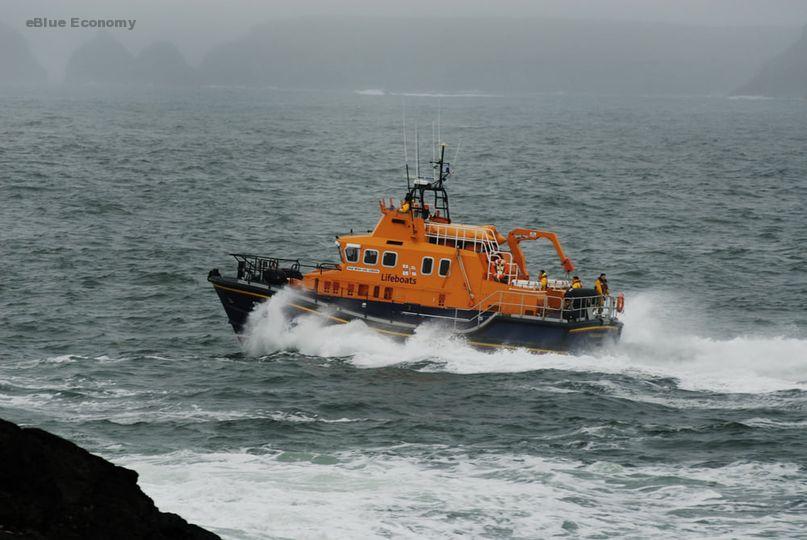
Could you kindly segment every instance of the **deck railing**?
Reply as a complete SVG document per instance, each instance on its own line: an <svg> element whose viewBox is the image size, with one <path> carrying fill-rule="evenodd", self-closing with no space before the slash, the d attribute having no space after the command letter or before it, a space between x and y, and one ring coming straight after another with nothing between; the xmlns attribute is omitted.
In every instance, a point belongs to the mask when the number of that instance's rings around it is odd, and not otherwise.
<svg viewBox="0 0 807 540"><path fill-rule="evenodd" d="M545 296L538 302L539 296L509 291L496 291L470 309L474 315L462 317L459 309L454 309L454 316L421 314L423 316L452 323L456 331L467 331L481 327L500 315L521 316L556 322L571 322L591 320L614 320L617 314L615 297L589 296L572 298ZM504 295L518 295L518 300L506 301ZM462 310L465 314L469 310Z"/></svg>
<svg viewBox="0 0 807 540"><path fill-rule="evenodd" d="M476 304L472 309L476 314L464 321L471 323L482 324L486 319L486 315L497 314L533 317L543 320L562 322L602 319L609 320L616 318L617 313L615 297L609 296L601 296L597 295L576 297L556 296L511 290L504 291L495 291Z"/></svg>
<svg viewBox="0 0 807 540"><path fill-rule="evenodd" d="M271 283L273 278L280 276L302 279L301 268L323 271L339 269L339 265L335 263L282 258L247 254L240 254L230 253L238 261L237 278L249 282Z"/></svg>
<svg viewBox="0 0 807 540"><path fill-rule="evenodd" d="M438 245L448 245L448 242L453 242L454 246L459 247L460 243L470 243L480 245L484 251L491 253L499 250L499 245L494 232L487 228L483 227L458 224L431 223L426 223L426 236L431 239Z"/></svg>

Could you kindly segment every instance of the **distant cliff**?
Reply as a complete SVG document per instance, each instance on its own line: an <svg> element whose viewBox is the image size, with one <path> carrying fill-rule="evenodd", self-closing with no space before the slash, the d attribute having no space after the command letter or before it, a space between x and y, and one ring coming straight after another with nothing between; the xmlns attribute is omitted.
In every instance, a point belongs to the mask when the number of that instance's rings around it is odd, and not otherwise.
<svg viewBox="0 0 807 540"><path fill-rule="evenodd" d="M131 83L133 59L132 54L120 43L111 36L104 33L98 33L94 38L80 46L71 56L67 64L65 78L68 83Z"/></svg>
<svg viewBox="0 0 807 540"><path fill-rule="evenodd" d="M187 62L174 44L167 42L159 42L146 47L135 57L119 42L106 33L99 33L91 40L79 47L70 58L67 64L65 82L76 84L92 83L135 84L167 86L198 84L198 78L195 70Z"/></svg>
<svg viewBox="0 0 807 540"><path fill-rule="evenodd" d="M195 69L190 66L174 44L167 42L158 42L143 49L135 59L132 70L132 78L136 83L173 86L182 85L192 85L198 83L198 77Z"/></svg>
<svg viewBox="0 0 807 540"><path fill-rule="evenodd" d="M212 48L199 68L204 82L216 84L272 85L290 88L382 88L405 91L452 90L479 90L495 92L568 92L666 94L727 94L752 76L763 62L793 39L796 29L766 28L720 28L662 24L504 18L406 19L305 17L260 25L238 40Z"/></svg>
<svg viewBox="0 0 807 540"><path fill-rule="evenodd" d="M735 91L736 95L751 95L775 97L807 97L807 27L805 27L800 38L792 45L783 52L769 60L750 81Z"/></svg>
<svg viewBox="0 0 807 540"><path fill-rule="evenodd" d="M47 78L46 70L39 64L32 54L26 41L22 35L8 27L0 24L0 83L19 83L44 82Z"/></svg>
<svg viewBox="0 0 807 540"><path fill-rule="evenodd" d="M192 524L174 514L160 512L149 497L144 494L137 485L137 472L116 466L62 438L36 428L24 428L0 419L0 539L86 539L117 538L162 540L175 539L198 540L216 540L218 536Z"/></svg>

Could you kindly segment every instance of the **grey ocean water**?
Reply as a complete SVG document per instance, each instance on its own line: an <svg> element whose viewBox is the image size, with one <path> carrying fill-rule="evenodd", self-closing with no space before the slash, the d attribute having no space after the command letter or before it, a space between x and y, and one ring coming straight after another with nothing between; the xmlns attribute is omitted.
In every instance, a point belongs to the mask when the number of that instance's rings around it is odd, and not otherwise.
<svg viewBox="0 0 807 540"><path fill-rule="evenodd" d="M185 91L98 89L3 89L0 96L0 417L51 430L140 473L141 486L159 505L228 538L503 537L797 537L807 532L807 296L805 204L807 200L807 109L805 102L694 97L524 96L398 96L212 88ZM627 299L624 342L615 348L581 356L533 355L523 351L479 352L428 327L407 343L390 342L360 326L322 328L317 321L256 323L246 352L238 346L205 276L211 267L230 270L229 251L333 258L333 234L373 227L379 197L402 195L401 105L410 126L421 125L422 156L430 157L431 125L438 111L451 158L461 142L450 187L455 220L557 230L586 282L602 270ZM533 268L561 272L548 247L530 246Z"/></svg>

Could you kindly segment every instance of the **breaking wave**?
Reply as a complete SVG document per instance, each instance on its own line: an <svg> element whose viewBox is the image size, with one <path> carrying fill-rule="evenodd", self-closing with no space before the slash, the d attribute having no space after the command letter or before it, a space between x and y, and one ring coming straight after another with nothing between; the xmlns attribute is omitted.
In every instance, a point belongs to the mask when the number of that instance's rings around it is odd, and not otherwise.
<svg viewBox="0 0 807 540"><path fill-rule="evenodd" d="M622 342L615 346L587 354L571 355L557 353L535 354L523 349L504 349L492 352L475 349L460 337L447 335L440 327L425 325L417 329L415 335L403 342L378 334L359 320L343 325L327 325L319 315L309 315L290 320L282 314L290 293L282 292L274 298L258 307L248 319L244 348L249 355L260 356L282 350L296 350L306 355L327 358L346 358L357 367L366 368L415 365L417 369L446 371L459 374L520 372L546 369L621 374L642 378L674 378L681 389L711 391L725 393L766 393L793 389L807 390L807 340L786 337L739 336L729 339L719 339L688 334L674 327L668 318L660 317L662 300L651 292L630 298L630 308L624 316L625 328Z"/></svg>

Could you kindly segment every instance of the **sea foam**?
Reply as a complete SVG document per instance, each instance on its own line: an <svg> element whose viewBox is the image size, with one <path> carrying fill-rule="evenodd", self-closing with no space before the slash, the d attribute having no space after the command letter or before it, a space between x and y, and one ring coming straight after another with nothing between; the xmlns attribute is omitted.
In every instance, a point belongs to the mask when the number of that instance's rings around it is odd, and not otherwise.
<svg viewBox="0 0 807 540"><path fill-rule="evenodd" d="M336 452L328 455L253 449L229 453L201 453L186 451L160 455L127 456L119 463L140 472L140 484L162 510L175 512L228 538L251 539L264 538L269 530L274 538L422 538L507 536L520 538L560 536L669 536L671 530L688 531L690 537L731 537L740 529L744 535L797 535L806 522L801 511L776 506L777 497L799 497L799 483L791 481L799 466L788 463L735 462L718 467L669 465L624 467L613 462L588 462L517 454L468 454L460 450L424 445L405 445L392 454L389 449ZM759 501L752 507L742 507L748 499ZM749 510L735 513L725 511L732 508Z"/></svg>

